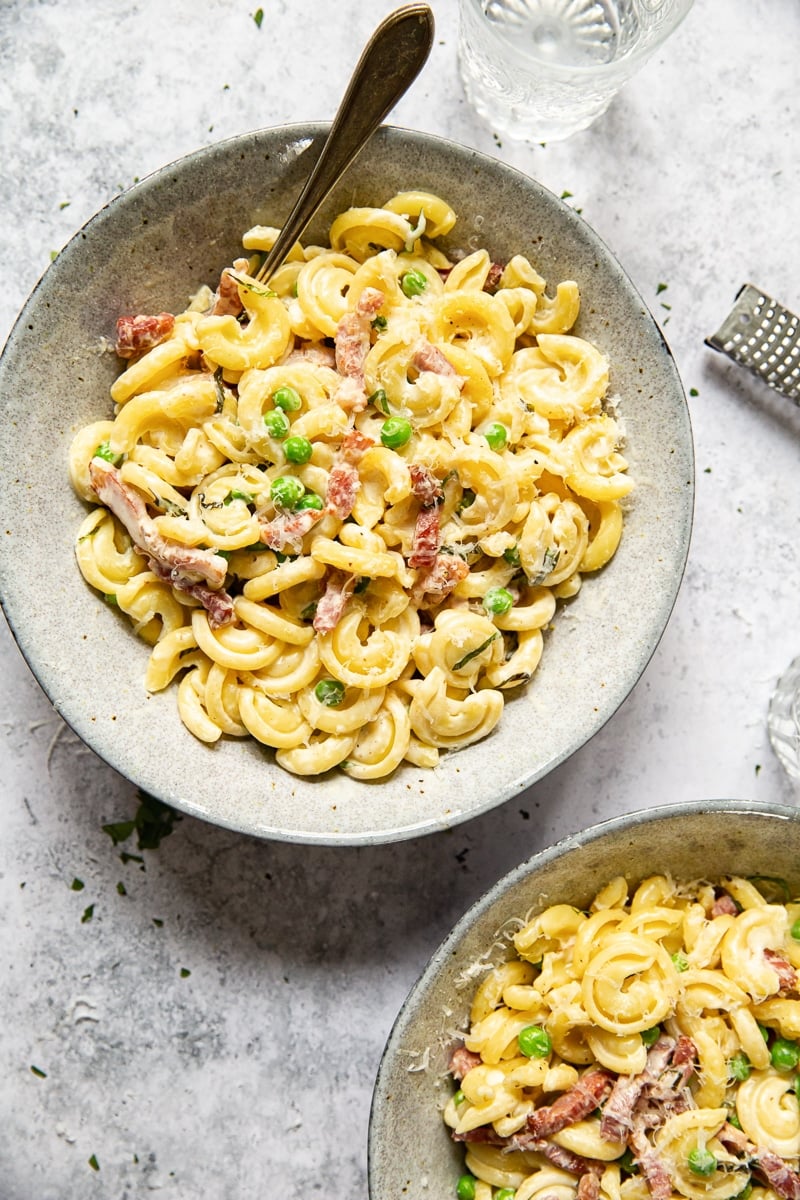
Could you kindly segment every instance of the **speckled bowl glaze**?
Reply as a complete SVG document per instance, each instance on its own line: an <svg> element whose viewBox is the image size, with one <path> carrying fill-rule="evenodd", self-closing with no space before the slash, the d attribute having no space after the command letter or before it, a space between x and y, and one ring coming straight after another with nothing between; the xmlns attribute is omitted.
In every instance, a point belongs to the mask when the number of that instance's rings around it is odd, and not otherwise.
<svg viewBox="0 0 800 1200"><path fill-rule="evenodd" d="M179 311L202 282L215 286L221 269L239 253L241 234L254 223L282 224L319 151L327 126L299 125L250 133L197 152L155 173L107 205L71 240L38 284L9 337L0 365L0 496L4 532L0 549L0 595L10 626L37 680L69 725L101 757L141 788L192 815L257 836L314 843L355 844L396 840L451 826L503 802L567 758L610 718L640 677L665 627L681 580L689 542L693 501L693 449L685 397L672 358L654 321L618 263L580 216L531 179L483 155L435 137L391 127L382 127L336 189L309 230L310 238L325 239L332 214L354 204L378 204L399 191L417 187L440 193L460 215L449 244L463 248L486 246L499 261L519 252L530 256L550 283L574 277L582 288L583 306L577 332L601 345L611 360L612 391L620 395L631 473L638 481L620 550L608 568L590 580L547 637L542 664L531 686L508 704L500 726L487 741L443 757L441 767L426 772L407 765L377 785L355 782L338 773L307 782L285 774L256 741L225 740L211 748L196 741L180 724L173 691L149 696L143 684L148 649L83 581L74 559L74 537L86 508L72 493L67 474L67 449L79 426L110 414L109 387L119 368L115 355L102 349L121 313Z"/></svg>
<svg viewBox="0 0 800 1200"><path fill-rule="evenodd" d="M456 1182L463 1169L463 1148L452 1143L440 1113L453 1089L446 1070L457 1030L464 1029L477 980L464 974L477 960L503 961L502 936L515 928L514 922L558 902L586 906L602 885L621 874L633 885L652 874L668 873L678 880L713 879L725 874L762 875L785 878L794 895L800 894L800 816L795 808L714 799L706 802L684 802L634 813L593 826L538 853L501 879L465 914L433 956L408 997L390 1034L376 1080L369 1130L369 1193L372 1200L404 1200L454 1196Z"/></svg>

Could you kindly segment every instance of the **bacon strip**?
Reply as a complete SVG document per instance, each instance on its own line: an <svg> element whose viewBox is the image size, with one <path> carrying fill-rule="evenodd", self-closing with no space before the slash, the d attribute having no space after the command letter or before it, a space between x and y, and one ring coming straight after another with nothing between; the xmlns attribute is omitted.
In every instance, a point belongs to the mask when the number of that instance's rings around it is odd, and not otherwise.
<svg viewBox="0 0 800 1200"><path fill-rule="evenodd" d="M676 1048L675 1040L662 1034L649 1050L644 1069L637 1074L631 1076L619 1075L615 1081L608 1099L603 1109L600 1132L603 1139L615 1142L625 1141L633 1128L633 1116L635 1108L647 1086L656 1083L671 1061Z"/></svg>
<svg viewBox="0 0 800 1200"><path fill-rule="evenodd" d="M800 1175L794 1170L775 1152L757 1146L754 1162L758 1171L766 1180L771 1188L784 1200L800 1200Z"/></svg>
<svg viewBox="0 0 800 1200"><path fill-rule="evenodd" d="M653 1200L671 1200L672 1194L672 1181L667 1168L648 1141L643 1131L637 1131L632 1134L629 1142L636 1162L645 1178Z"/></svg>
<svg viewBox="0 0 800 1200"><path fill-rule="evenodd" d="M90 483L99 500L123 523L135 546L147 559L149 567L158 578L197 598L210 613L210 623L216 627L233 620L233 605L226 593L221 591L227 572L227 562L222 556L210 551L182 545L165 537L158 532L140 494L123 481L117 468L102 458L94 457L89 464Z"/></svg>
<svg viewBox="0 0 800 1200"><path fill-rule="evenodd" d="M361 458L368 448L374 444L372 439L362 434L356 429L351 429L344 435L337 458L330 471L326 493L326 511L343 521L352 511L360 482L357 466Z"/></svg>
<svg viewBox="0 0 800 1200"><path fill-rule="evenodd" d="M231 315L237 318L243 310L243 305L240 297L238 285L232 274L231 268L225 267L222 273L210 312L214 315ZM244 258L234 260L233 270L242 273L248 271L249 261Z"/></svg>
<svg viewBox="0 0 800 1200"><path fill-rule="evenodd" d="M270 548L281 553L288 547L297 553L301 548L303 538L323 515L323 510L303 509L295 513L281 513L270 520L261 524L260 533L260 540Z"/></svg>
<svg viewBox="0 0 800 1200"><path fill-rule="evenodd" d="M205 582L213 588L222 587L228 570L225 558L211 551L187 546L169 539L159 533L148 513L141 495L123 481L117 468L103 459L95 456L88 465L91 485L101 502L113 512L124 525L138 549L157 562L175 578L180 577L189 582Z"/></svg>
<svg viewBox="0 0 800 1200"><path fill-rule="evenodd" d="M444 497L444 493L441 482L433 472L428 467L421 464L411 463L409 467L413 495L426 506L441 502Z"/></svg>
<svg viewBox="0 0 800 1200"><path fill-rule="evenodd" d="M336 369L344 377L333 398L346 409L354 412L363 411L367 403L366 383L364 373L364 363L370 347L371 322L386 298L378 289L366 287L360 296L354 310L344 315L339 322L334 340Z"/></svg>
<svg viewBox="0 0 800 1200"><path fill-rule="evenodd" d="M345 609L347 602L352 594L355 581L353 576L346 575L341 571L333 570L330 574L326 584L326 590L318 603L312 624L315 631L322 634L330 632L336 627Z"/></svg>
<svg viewBox="0 0 800 1200"><path fill-rule="evenodd" d="M422 338L416 343L411 359L411 365L421 372L427 371L444 376L457 377L462 387L465 381L458 373L441 350L426 339Z"/></svg>
<svg viewBox="0 0 800 1200"><path fill-rule="evenodd" d="M485 1125L460 1133L451 1130L452 1140L458 1142L488 1144L502 1148L506 1152L520 1151L540 1153L556 1166L582 1178L586 1175L600 1176L606 1164L599 1160L587 1158L545 1138L538 1138L528 1132L522 1131L506 1136L499 1135L491 1125ZM586 1200L591 1200L592 1188L588 1183L585 1188Z"/></svg>
<svg viewBox="0 0 800 1200"><path fill-rule="evenodd" d="M218 629L233 622L235 618L234 602L225 590L214 590L199 582L193 583L182 577L173 577L173 573L160 565L157 560L150 558L149 564L154 574L163 581L169 583L178 590L192 596L200 602L207 612L209 625L212 629Z"/></svg>
<svg viewBox="0 0 800 1200"><path fill-rule="evenodd" d="M800 1175L792 1168L777 1153L751 1143L745 1133L726 1123L717 1135L720 1142L732 1153L743 1155L748 1163L759 1173L782 1200L800 1200Z"/></svg>
<svg viewBox="0 0 800 1200"><path fill-rule="evenodd" d="M433 566L438 556L441 542L439 506L422 508L417 516L413 535L412 550L408 560L409 566L413 568Z"/></svg>
<svg viewBox="0 0 800 1200"><path fill-rule="evenodd" d="M155 315L120 316L116 324L116 340L115 349L118 356L124 359L131 359L140 356L169 337L174 330L175 318L171 313L163 312Z"/></svg>
<svg viewBox="0 0 800 1200"><path fill-rule="evenodd" d="M711 908L711 917L713 918L722 915L737 915L738 911L736 903L733 899L727 892L724 892L716 898Z"/></svg>
<svg viewBox="0 0 800 1200"><path fill-rule="evenodd" d="M439 507L444 495L442 484L429 468L420 464L411 464L409 468L412 484L412 492L421 502L423 506L417 515L413 537L411 554L408 560L410 568L431 567L435 563L441 543Z"/></svg>
<svg viewBox="0 0 800 1200"><path fill-rule="evenodd" d="M461 1045L454 1050L451 1056L449 1066L449 1071L458 1082L461 1082L466 1074L475 1067L480 1065L482 1061L480 1054L475 1052L469 1051L465 1046Z"/></svg>
<svg viewBox="0 0 800 1200"><path fill-rule="evenodd" d="M553 1104L535 1109L527 1118L527 1128L535 1137L542 1138L549 1136L584 1118L594 1111L611 1090L612 1080L610 1076L605 1070L597 1069L588 1072L581 1076L573 1087L556 1099Z"/></svg>
<svg viewBox="0 0 800 1200"><path fill-rule="evenodd" d="M600 1192L600 1181L597 1171L591 1170L583 1173L580 1177L577 1192L577 1200L599 1200Z"/></svg>
<svg viewBox="0 0 800 1200"><path fill-rule="evenodd" d="M503 264L498 262L492 262L482 289L490 294L494 294L498 289L504 269Z"/></svg>
<svg viewBox="0 0 800 1200"><path fill-rule="evenodd" d="M779 952L769 948L764 948L763 954L768 963L778 975L779 983L779 994L783 995L797 991L797 973L786 958Z"/></svg>
<svg viewBox="0 0 800 1200"><path fill-rule="evenodd" d="M415 602L419 603L427 595L432 603L439 603L449 596L459 582L469 574L469 566L463 559L455 555L441 553L436 555L433 564L422 571L416 582L413 591Z"/></svg>

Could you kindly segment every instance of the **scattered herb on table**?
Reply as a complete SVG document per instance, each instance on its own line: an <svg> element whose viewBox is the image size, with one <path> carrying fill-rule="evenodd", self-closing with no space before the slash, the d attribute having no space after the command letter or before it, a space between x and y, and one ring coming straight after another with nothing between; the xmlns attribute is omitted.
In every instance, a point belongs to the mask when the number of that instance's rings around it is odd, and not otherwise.
<svg viewBox="0 0 800 1200"><path fill-rule="evenodd" d="M181 819L181 815L168 805L144 792L140 789L137 793L139 804L135 816L129 820L104 824L101 828L111 837L114 846L126 840L136 832L137 844L140 850L158 848L163 838L172 833L176 822Z"/></svg>

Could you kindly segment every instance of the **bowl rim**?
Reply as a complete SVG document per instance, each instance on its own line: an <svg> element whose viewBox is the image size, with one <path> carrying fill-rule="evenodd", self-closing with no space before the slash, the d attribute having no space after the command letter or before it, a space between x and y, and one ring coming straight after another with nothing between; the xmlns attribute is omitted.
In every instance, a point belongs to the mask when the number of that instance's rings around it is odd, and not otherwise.
<svg viewBox="0 0 800 1200"><path fill-rule="evenodd" d="M653 632L637 648L623 686L608 689L592 721L587 720L578 739L555 747L549 758L543 756L531 770L518 761L482 798L471 799L470 806L437 811L436 807L388 826L371 817L354 830L310 828L308 820L278 827L268 819L256 828L249 818L209 811L180 792L181 783L155 788L151 779L137 779L124 755L115 754L113 740L104 741L71 702L58 702L57 673L37 652L34 639L25 632L24 611L6 585L5 552L0 548L0 600L11 634L40 686L71 729L108 765L180 811L237 832L266 839L324 845L364 845L399 841L450 828L500 806L540 779L585 745L615 714L637 684L659 644L676 603L688 559L693 523L696 484L694 442L685 390L671 350L655 318L619 260L584 218L533 176L486 153L440 135L384 123L374 136L382 140L381 153L409 143L420 148L435 146L443 152L499 173L500 178L540 194L545 205L553 208L582 245L595 248L613 275L621 281L628 299L639 305L648 339L657 338L665 367L675 384L676 407L687 436L681 447L687 466L688 486L684 489L672 558L673 575L653 606ZM152 191L170 186L170 176L190 166L224 160L230 154L247 147L257 149L275 139L310 142L328 132L331 122L300 122L248 131L198 148L155 169L124 192L112 197L73 234L60 254L38 280L10 330L0 358L0 380L6 356L11 353L50 273L59 269L59 259L114 216L115 212ZM455 791L459 781L450 770L448 775ZM447 755L455 761L457 751Z"/></svg>
<svg viewBox="0 0 800 1200"><path fill-rule="evenodd" d="M675 820L681 817L725 813L772 817L789 821L800 821L800 810L789 805L745 800L710 799L679 801L631 811L596 822L543 847L495 880L466 910L430 955L408 992L389 1030L376 1073L368 1120L367 1157L368 1188L370 1200L384 1200L376 1189L380 1181L374 1178L375 1164L378 1153L378 1122L383 1088L402 1037L409 1023L416 1000L436 978L440 969L472 927L500 897L540 869L569 853L607 837L634 827L647 827L666 820Z"/></svg>

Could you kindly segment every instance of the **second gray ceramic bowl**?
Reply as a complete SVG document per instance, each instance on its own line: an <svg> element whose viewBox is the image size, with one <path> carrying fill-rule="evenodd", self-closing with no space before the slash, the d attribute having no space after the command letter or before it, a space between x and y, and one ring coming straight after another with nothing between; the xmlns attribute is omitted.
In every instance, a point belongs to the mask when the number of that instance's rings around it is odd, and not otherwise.
<svg viewBox="0 0 800 1200"><path fill-rule="evenodd" d="M148 696L143 683L148 649L82 580L74 559L74 540L86 507L71 493L66 452L78 427L110 414L109 387L119 367L114 354L101 350L121 313L179 311L202 282L215 286L222 268L239 254L241 234L255 223L281 224L318 154L327 127L309 125L259 131L212 146L166 167L109 203L64 249L37 286L8 340L0 365L0 504L4 530L0 546L0 594L9 623L31 668L57 710L90 748L145 791L192 815L257 836L329 844L382 842L444 828L498 805L562 762L609 719L637 682L664 630L678 590L688 549L693 505L693 449L685 398L672 358L647 308L608 249L578 215L541 186L499 162L441 139L395 128L381 128L345 176L308 232L311 239L325 238L333 214L351 205L378 204L409 187L435 191L450 202L460 217L449 242L464 249L485 245L497 260L526 253L552 285L567 277L579 281L584 304L576 331L599 344L610 358L612 390L620 395L631 473L637 482L620 551L548 633L541 668L523 695L510 700L499 728L485 741L443 758L441 767L427 772L407 765L379 784L358 783L338 774L304 781L284 773L256 741L223 740L212 748L195 740L180 723L173 691Z"/></svg>
<svg viewBox="0 0 800 1200"><path fill-rule="evenodd" d="M469 910L437 950L404 1005L389 1038L377 1078L371 1114L369 1141L369 1180L371 1200L403 1200L454 1196L457 1178L463 1171L463 1149L451 1142L440 1113L453 1088L446 1066L459 1029L464 1029L477 979L467 971L480 960L502 961L502 934L513 930L515 921L559 902L585 907L604 883L621 874L633 885L652 874L671 874L676 880L714 879L726 874L785 878L793 895L800 895L800 816L793 808L729 801L677 804L638 812L594 826L537 854L503 878Z"/></svg>

